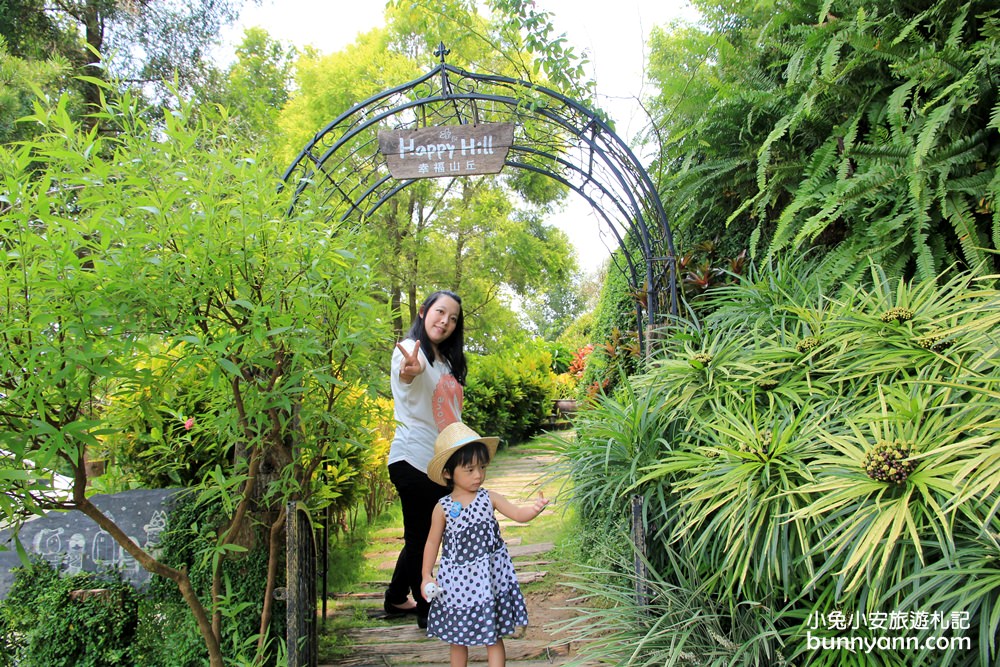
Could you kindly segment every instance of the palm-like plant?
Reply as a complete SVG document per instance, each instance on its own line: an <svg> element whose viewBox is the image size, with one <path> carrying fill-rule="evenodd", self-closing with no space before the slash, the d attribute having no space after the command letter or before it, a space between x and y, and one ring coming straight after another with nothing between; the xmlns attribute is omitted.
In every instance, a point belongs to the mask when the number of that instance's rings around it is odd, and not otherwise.
<svg viewBox="0 0 1000 667"><path fill-rule="evenodd" d="M832 577L840 598L852 598L865 607L881 604L886 589L905 577L914 564L940 559L951 561L955 552L950 503L956 492L955 476L962 464L958 456L962 448L978 441L980 425L954 416L955 401L961 393L951 388L924 384L912 384L904 387L879 386L876 406L858 404L845 408L835 428L820 429L820 437L828 452L817 457L813 465L815 480L800 490L814 498L797 515L821 520L812 540L814 553L823 563L808 586L821 586ZM989 419L989 413L982 410L964 416L972 420Z"/></svg>
<svg viewBox="0 0 1000 667"><path fill-rule="evenodd" d="M982 664L997 657L996 633L1000 623L1000 583L995 565L996 522L1000 511L1000 421L998 381L1000 294L963 274L945 282L892 280L876 266L867 286L843 288L826 296L809 281L758 274L724 290L731 300L705 321L667 340L646 373L622 384L629 392L595 406L579 436L576 469L588 471L590 490L577 501L599 500L623 515L625 498L634 493L645 497L649 523L645 548L653 578L682 589L695 583L706 604L732 624L750 622L740 614L749 605L765 614L788 660L831 665L849 664L858 657L832 650L818 655L807 646L806 623L811 614L835 611L918 613L932 603L945 612L969 612L978 650L915 654L901 650L880 652L877 664ZM773 650L769 641L744 640L762 651ZM862 627L857 633L877 640L880 630ZM770 285L781 285L781 297L764 295ZM663 642L664 626L646 628ZM757 653L750 664L770 664ZM619 463L598 468L599 460Z"/></svg>
<svg viewBox="0 0 1000 667"><path fill-rule="evenodd" d="M649 592L649 603L639 608L634 603L635 582L631 576L621 576L624 562L614 569L588 568L568 584L580 594L575 608L579 612L560 628L574 643L585 648L568 665L599 663L635 667L662 667L670 665L701 665L714 667L785 664L779 634L773 624L772 611L763 605L747 603L734 610L725 609L701 582L699 572L688 559L688 553L669 551L664 555L672 577L668 580L655 575L643 582Z"/></svg>
<svg viewBox="0 0 1000 667"><path fill-rule="evenodd" d="M590 545L606 544L606 537L618 538L620 532L628 533L631 506L630 489L642 475L641 471L674 445L681 432L666 402L670 397L658 392L638 393L626 382L615 398L601 394L596 397L593 404L579 413L574 420L575 436L572 440L564 439L558 444L564 467L562 472L571 482L572 501L580 510L580 518L591 534ZM650 485L648 491L654 506L645 508L655 516L664 514L671 501L667 488ZM624 547L619 555L629 551Z"/></svg>
<svg viewBox="0 0 1000 667"><path fill-rule="evenodd" d="M809 410L796 411L783 404L759 410L753 401L713 401L712 408L691 422L691 447L669 453L652 467L641 482L670 477L678 500L678 511L669 531L658 535L665 544L685 542L698 559L707 580L723 599L747 599L769 604L786 602L798 595L801 581L809 578L814 568L808 552L816 518L796 515L809 501L801 489L813 480L809 463L817 457L817 428L824 417Z"/></svg>
<svg viewBox="0 0 1000 667"><path fill-rule="evenodd" d="M946 618L979 619L964 632L960 629L953 635L979 638L977 651L956 651L953 647L945 652L944 659L925 649L916 655L917 659L924 662L936 660L957 665L986 665L997 656L997 638L1000 633L1000 536L1000 518L994 513L985 520L962 513L957 516L955 529L956 541L952 560L936 560L914 571L899 583L898 590L889 591L890 595L906 594L899 603L902 608L936 610ZM925 640L939 631L934 628L929 628L920 633L920 639Z"/></svg>

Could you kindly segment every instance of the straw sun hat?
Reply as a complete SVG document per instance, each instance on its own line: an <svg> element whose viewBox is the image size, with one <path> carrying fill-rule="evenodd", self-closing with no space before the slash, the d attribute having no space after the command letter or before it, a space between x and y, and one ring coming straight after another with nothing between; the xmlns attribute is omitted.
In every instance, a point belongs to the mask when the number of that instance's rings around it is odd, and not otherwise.
<svg viewBox="0 0 1000 667"><path fill-rule="evenodd" d="M442 430L435 441L435 453L428 466L427 473L430 479L442 486L446 486L447 482L443 477L443 469L449 458L459 449L465 445L476 442L482 442L487 446L491 460L495 456L499 441L499 437L482 437L462 422L456 422L449 425Z"/></svg>

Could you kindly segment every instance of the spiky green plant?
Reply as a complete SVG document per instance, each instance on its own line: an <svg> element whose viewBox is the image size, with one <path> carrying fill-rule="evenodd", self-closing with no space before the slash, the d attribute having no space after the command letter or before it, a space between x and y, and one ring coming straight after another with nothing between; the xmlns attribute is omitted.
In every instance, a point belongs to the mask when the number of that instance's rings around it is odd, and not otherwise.
<svg viewBox="0 0 1000 667"><path fill-rule="evenodd" d="M604 537L611 536L617 539L619 531L628 529L631 513L630 489L642 475L642 470L675 444L684 430L673 419L673 412L666 403L671 397L657 392L636 392L630 383L625 383L614 397L599 395L591 406L579 413L574 421L575 439L562 441L564 473L572 480L572 501L580 510L581 522L591 534L590 545L605 544ZM653 503L653 512L663 514L671 501L667 488L649 485L648 494ZM629 550L624 546L616 551L619 557Z"/></svg>
<svg viewBox="0 0 1000 667"><path fill-rule="evenodd" d="M731 667L740 665L785 664L780 638L771 620L772 610L758 604L747 603L734 610L726 609L700 582L699 574L683 553L670 551L665 555L672 577L670 581L655 574L641 582L648 593L648 603L642 607L635 604L636 581L632 575L621 576L623 566L612 569L587 568L568 583L580 594L574 607L578 612L558 629L582 649L569 666L595 663L636 667L664 667L674 665L694 665L710 667Z"/></svg>
<svg viewBox="0 0 1000 667"><path fill-rule="evenodd" d="M910 384L899 387L878 385L875 406L858 403L845 409L834 426L821 428L819 434L826 451L812 463L815 480L800 490L814 499L797 514L822 520L822 529L812 537L813 551L823 562L809 586L823 586L825 581L834 581L840 599L854 599L856 605L878 606L886 589L904 578L915 562L927 562L929 558L950 560L954 552L951 500L958 491L954 479L961 466L960 451L980 439L981 421L990 419L989 411L965 411L960 419L954 414L964 397L954 389L926 384Z"/></svg>
<svg viewBox="0 0 1000 667"><path fill-rule="evenodd" d="M665 544L688 543L707 582L722 599L763 601L782 604L799 595L802 580L808 580L815 568L809 554L817 520L807 515L790 521L810 500L801 490L812 482L811 463L819 454L818 424L830 417L808 410L796 411L781 403L776 410L758 409L754 401L719 401L690 424L692 446L668 453L649 468L641 483L669 477L678 501L676 516L658 536Z"/></svg>
<svg viewBox="0 0 1000 667"><path fill-rule="evenodd" d="M630 392L594 406L570 453L592 490L576 498L582 504L598 500L624 514L624 502L632 493L644 497L648 523L645 555L654 578L692 594L696 590L727 623L751 623L731 636L742 636L762 626L739 615L748 604L764 614L790 664L975 665L998 659L999 585L995 563L996 521L1000 511L1000 392L998 388L1000 293L965 273L947 280L899 281L873 266L865 283L825 293L808 280L779 279L785 289L765 316L762 295L777 277L759 273L723 290L731 300L703 322L666 341L646 372L624 383ZM837 612L875 613L968 612L974 651L883 651L876 657L810 648L807 622L811 615ZM691 628L668 622L644 625L647 637L632 646L669 646L669 632L684 633ZM859 627L854 635L877 641L884 630ZM775 664L758 653L740 664ZM616 609L613 627L629 610ZM633 423L658 424L655 428L634 429ZM624 536L616 554L629 552ZM668 613L657 608L632 612Z"/></svg>

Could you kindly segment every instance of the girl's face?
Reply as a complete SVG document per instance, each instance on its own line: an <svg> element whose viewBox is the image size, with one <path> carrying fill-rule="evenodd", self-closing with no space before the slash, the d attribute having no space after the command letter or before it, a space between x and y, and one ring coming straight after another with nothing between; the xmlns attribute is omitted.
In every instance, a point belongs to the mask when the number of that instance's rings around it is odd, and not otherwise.
<svg viewBox="0 0 1000 667"><path fill-rule="evenodd" d="M486 469L487 465L477 460L467 464L457 466L452 473L452 481L455 489L474 494L479 490L486 477Z"/></svg>
<svg viewBox="0 0 1000 667"><path fill-rule="evenodd" d="M446 295L442 295L430 305L423 314L425 331L430 341L436 345L447 339L456 329L461 311L461 306L456 300Z"/></svg>

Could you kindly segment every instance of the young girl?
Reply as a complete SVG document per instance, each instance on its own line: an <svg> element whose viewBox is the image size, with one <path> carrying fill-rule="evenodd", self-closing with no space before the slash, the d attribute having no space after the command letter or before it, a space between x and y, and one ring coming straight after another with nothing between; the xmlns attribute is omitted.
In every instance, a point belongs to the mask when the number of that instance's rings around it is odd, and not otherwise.
<svg viewBox="0 0 1000 667"><path fill-rule="evenodd" d="M517 506L502 495L482 488L486 467L497 450L498 438L480 436L463 423L457 422L443 429L435 443L435 453L427 469L430 479L451 489L451 493L439 500L432 513L431 528L424 551L421 591L428 600L427 585L433 582L441 591L431 604L427 627L428 635L437 637L451 644L450 667L465 667L468 663L468 647L486 645L489 667L504 667L505 650L502 638L528 623L526 605L518 585L512 561L500 532L494 509L516 522L526 522L535 518L549 502L542 496L531 505ZM437 581L432 572L444 539Z"/></svg>

